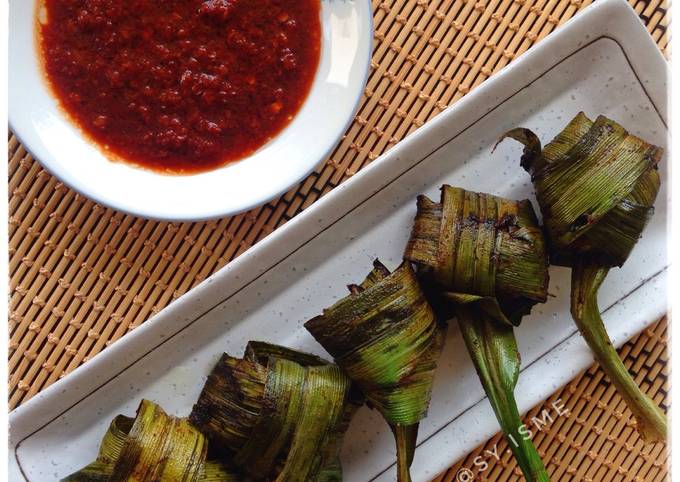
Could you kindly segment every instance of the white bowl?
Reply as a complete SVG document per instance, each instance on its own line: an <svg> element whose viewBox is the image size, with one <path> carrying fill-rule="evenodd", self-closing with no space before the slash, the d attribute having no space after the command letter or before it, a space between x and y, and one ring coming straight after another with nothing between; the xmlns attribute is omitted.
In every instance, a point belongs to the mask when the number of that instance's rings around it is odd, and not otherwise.
<svg viewBox="0 0 680 482"><path fill-rule="evenodd" d="M165 175L108 160L95 144L86 139L60 108L50 92L41 69L35 32L35 0L10 0L9 75L9 115L10 127L28 150L46 169L77 191L104 205L129 213L151 218L169 220L198 220L234 214L264 203L282 193L309 174L332 150L348 126L358 105L367 77L372 45L372 16L369 0L323 0L321 10L322 22L322 44L319 67L309 95L296 117L281 133L252 155L244 159L211 171L190 175Z"/></svg>

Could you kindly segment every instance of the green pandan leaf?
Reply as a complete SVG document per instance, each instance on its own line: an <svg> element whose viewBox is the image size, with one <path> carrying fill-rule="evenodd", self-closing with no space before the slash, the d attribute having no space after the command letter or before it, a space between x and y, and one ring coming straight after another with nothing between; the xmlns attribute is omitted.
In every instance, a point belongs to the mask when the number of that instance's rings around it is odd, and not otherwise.
<svg viewBox="0 0 680 482"><path fill-rule="evenodd" d="M196 480L200 480L203 466L207 456L207 441L203 435L186 420L166 415L160 407L144 399L141 403L125 444L115 465L111 481Z"/></svg>
<svg viewBox="0 0 680 482"><path fill-rule="evenodd" d="M379 411L392 428L397 444L399 481L410 481L409 469L414 454L418 423L426 415L430 400L436 362L443 344L443 328L437 324L434 312L428 303L409 264L405 262L392 273L376 259L373 269L361 284L349 286L350 295L342 299L304 325L362 390L371 406Z"/></svg>
<svg viewBox="0 0 680 482"><path fill-rule="evenodd" d="M531 441L522 431L522 423L513 392L517 383L521 362L512 326L487 315L484 311L468 306L461 306L457 311L460 330L485 391L511 449L527 481L549 481L542 461Z"/></svg>
<svg viewBox="0 0 680 482"><path fill-rule="evenodd" d="M111 423L101 443L98 456L94 462L67 477L61 480L64 482L91 482L108 481L112 475L114 466L122 451L133 423L135 420L119 414Z"/></svg>
<svg viewBox="0 0 680 482"><path fill-rule="evenodd" d="M548 280L548 261L544 238L529 201L513 201L486 194L477 193L443 185L441 203L435 203L422 195L418 199L418 210L404 257L416 264L423 279L432 280L454 309L463 338L480 379L505 436L527 480L532 482L549 480L544 466L531 441L524 438L520 431L522 425L514 395L520 364L513 328L535 303L546 301ZM536 151L528 148L525 163L530 164ZM529 139L528 132L516 131L515 136Z"/></svg>
<svg viewBox="0 0 680 482"><path fill-rule="evenodd" d="M595 355L596 359L623 398L636 419L638 431L646 441L664 441L667 436L667 424L666 417L653 400L641 391L621 360L608 335L601 316L597 300L597 294L600 286L609 272L609 268L593 264L579 263L572 269L572 286L571 309L572 315L582 335Z"/></svg>
<svg viewBox="0 0 680 482"><path fill-rule="evenodd" d="M513 322L507 318L496 298L489 296L481 296L464 293L457 293L447 292L443 295L448 299L451 300L455 305L461 307L467 305L468 308L473 308L480 312L484 313L489 317L499 323L504 323L511 327L515 325Z"/></svg>
<svg viewBox="0 0 680 482"><path fill-rule="evenodd" d="M494 297L498 299L508 319L517 325L523 315L529 312L534 303L546 301L548 280L547 273L548 260L543 235L529 201L513 201L486 194L480 194L449 186L442 186L441 203L436 203L424 196L419 196L417 202L418 209L411 235L405 251L405 258L416 264L421 273L427 273L449 292Z"/></svg>
<svg viewBox="0 0 680 482"><path fill-rule="evenodd" d="M352 417L362 400L353 388L350 380L337 366L315 356L275 345L259 342L249 342L243 359L237 359L225 354L212 371L189 418L219 445L234 453L233 459L253 480L298 481L315 481L328 480L341 475L338 457L341 441Z"/></svg>
<svg viewBox="0 0 680 482"><path fill-rule="evenodd" d="M526 145L521 165L530 172L545 223L553 263L572 267L572 315L599 362L636 417L641 435L649 441L665 440L668 431L665 415L636 385L613 347L602 322L597 305L597 294L599 287L610 268L622 265L631 253L653 211L653 205L661 185L657 167L662 155L662 149L628 133L621 125L603 116L593 122L580 112L542 151L538 137L526 129L514 129L503 136L513 138Z"/></svg>
<svg viewBox="0 0 680 482"><path fill-rule="evenodd" d="M537 136L526 129L515 129L505 134L525 144L525 156L532 157L526 168L531 174L546 227L553 262L569 266L583 256L595 257L604 266L619 266L625 262L653 211L653 204L660 186L657 167L664 150L629 134L622 126L602 115L593 122L580 112L541 152Z"/></svg>
<svg viewBox="0 0 680 482"><path fill-rule="evenodd" d="M125 481L130 482L173 482L179 480L200 482L198 481L238 482L242 479L238 474L218 461L207 461L207 441L203 435L185 419L169 416L158 405L142 399L135 420L121 415L114 419L102 441L97 459L91 464L64 479L71 482Z"/></svg>

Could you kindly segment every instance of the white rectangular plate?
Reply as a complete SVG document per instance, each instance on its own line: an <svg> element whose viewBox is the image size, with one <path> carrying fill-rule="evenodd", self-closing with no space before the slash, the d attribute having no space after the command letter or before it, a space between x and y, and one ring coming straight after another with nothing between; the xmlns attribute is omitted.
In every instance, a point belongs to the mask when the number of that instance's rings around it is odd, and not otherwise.
<svg viewBox="0 0 680 482"><path fill-rule="evenodd" d="M62 380L47 389L11 413L10 480L50 481L59 479L93 459L107 424L118 413L133 414L141 398L157 401L172 414L187 415L215 361L223 351L240 356L248 339L264 340L324 354L301 324L345 294L345 284L362 279L377 256L392 269L399 263L415 211L415 196L422 192L438 200L438 187L445 183L513 198L531 197L532 191L528 175L519 167L520 146L508 141L492 152L493 143L505 130L519 125L534 129L545 143L581 109L592 117L602 113L620 122L632 132L657 145L666 146L666 64L634 12L621 0L601 0L354 177L123 339ZM427 481L499 429L455 326L451 326L439 366L429 416L422 423L413 472L415 481ZM550 292L556 295L526 318L517 333L524 365L516 393L521 410L527 410L558 389L592 361L571 320L568 307L569 278L567 269L552 268ZM611 272L599 296L605 320L618 345L662 315L666 307L666 189L662 187L655 216L625 267ZM394 480L394 449L391 434L379 416L364 407L356 416L347 435L343 455L346 482ZM662 161L662 177L666 179L666 160Z"/></svg>

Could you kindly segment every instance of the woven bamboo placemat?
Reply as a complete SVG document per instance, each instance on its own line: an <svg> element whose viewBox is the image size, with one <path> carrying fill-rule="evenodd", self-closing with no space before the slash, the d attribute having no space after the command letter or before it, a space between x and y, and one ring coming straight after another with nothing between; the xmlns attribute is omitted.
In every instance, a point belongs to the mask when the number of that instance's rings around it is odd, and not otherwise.
<svg viewBox="0 0 680 482"><path fill-rule="evenodd" d="M589 4L591 0L373 0L375 30L372 69L359 112L337 148L323 166L280 198L242 215L208 222L170 223L145 220L104 208L70 190L35 162L13 135L9 132L9 270L10 274L9 329L10 408L14 408L77 367L137 326L348 178L493 74ZM665 55L668 44L667 15L664 0L630 0ZM587 388L598 397L607 395L597 387ZM645 364L647 350L635 355ZM660 344L664 337L649 339Z"/></svg>

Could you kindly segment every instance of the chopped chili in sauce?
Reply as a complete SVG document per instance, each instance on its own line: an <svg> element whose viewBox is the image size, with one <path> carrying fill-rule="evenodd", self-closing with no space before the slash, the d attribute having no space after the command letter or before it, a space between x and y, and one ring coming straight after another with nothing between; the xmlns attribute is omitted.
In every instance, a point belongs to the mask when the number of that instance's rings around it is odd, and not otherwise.
<svg viewBox="0 0 680 482"><path fill-rule="evenodd" d="M113 158L156 170L174 173L190 173L208 170L247 156L266 143L287 125L302 105L311 87L319 61L320 41L320 0L43 0L47 11L47 22L39 25L45 71L56 97L75 123Z"/></svg>

